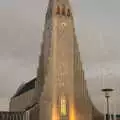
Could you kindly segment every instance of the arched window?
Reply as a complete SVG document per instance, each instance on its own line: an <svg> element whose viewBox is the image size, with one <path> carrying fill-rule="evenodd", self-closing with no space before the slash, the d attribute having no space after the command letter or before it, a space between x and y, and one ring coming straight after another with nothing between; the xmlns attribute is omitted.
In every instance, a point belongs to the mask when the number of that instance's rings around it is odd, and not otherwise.
<svg viewBox="0 0 120 120"><path fill-rule="evenodd" d="M62 5L62 15L66 16L65 15L65 5Z"/></svg>
<svg viewBox="0 0 120 120"><path fill-rule="evenodd" d="M67 16L69 17L71 15L70 10L69 8L67 11Z"/></svg>
<svg viewBox="0 0 120 120"><path fill-rule="evenodd" d="M60 7L58 6L57 5L56 14L60 14Z"/></svg>

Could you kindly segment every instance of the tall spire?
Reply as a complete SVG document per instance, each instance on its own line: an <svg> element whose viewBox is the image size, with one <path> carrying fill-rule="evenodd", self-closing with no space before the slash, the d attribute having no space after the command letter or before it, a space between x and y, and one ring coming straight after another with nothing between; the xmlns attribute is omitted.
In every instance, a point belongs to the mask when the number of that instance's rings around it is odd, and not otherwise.
<svg viewBox="0 0 120 120"><path fill-rule="evenodd" d="M45 20L46 20L45 23L43 35L43 41L39 63L36 85L36 100L39 101L40 105L40 120L54 120L58 119L55 117L57 117L62 120L65 118L67 120L78 120L82 118L78 116L77 116L76 112L80 114L81 113L86 114L90 108L86 106L86 102L84 102L87 98L86 91L85 93L86 89L84 78L84 73L82 68L82 64L80 60L80 56L78 44L77 42L75 33L73 17L71 7L69 1L70 0L49 0L49 2ZM65 107L65 105L67 109L65 109L64 110L68 113L63 115L63 108L61 109L59 100L63 102L62 97L63 96L65 96L66 104L61 105ZM60 113L60 109L62 110L62 114ZM79 103L78 101L83 101ZM88 119L86 120L90 120L92 119ZM81 97L84 96L86 97Z"/></svg>

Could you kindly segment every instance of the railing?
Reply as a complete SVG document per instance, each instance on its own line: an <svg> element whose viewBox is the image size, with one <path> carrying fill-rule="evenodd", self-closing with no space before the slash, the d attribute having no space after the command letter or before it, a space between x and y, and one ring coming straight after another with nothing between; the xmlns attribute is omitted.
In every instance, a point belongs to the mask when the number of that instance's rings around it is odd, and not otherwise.
<svg viewBox="0 0 120 120"><path fill-rule="evenodd" d="M0 114L0 120L24 120L24 113L22 112L13 112L1 111Z"/></svg>

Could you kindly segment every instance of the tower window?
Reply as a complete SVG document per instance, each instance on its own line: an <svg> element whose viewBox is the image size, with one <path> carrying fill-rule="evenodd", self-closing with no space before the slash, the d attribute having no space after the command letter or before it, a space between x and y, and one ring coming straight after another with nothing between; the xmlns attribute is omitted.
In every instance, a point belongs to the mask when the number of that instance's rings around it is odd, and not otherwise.
<svg viewBox="0 0 120 120"><path fill-rule="evenodd" d="M60 13L60 8L61 7L57 6L56 13L57 14L59 15Z"/></svg>
<svg viewBox="0 0 120 120"><path fill-rule="evenodd" d="M66 16L65 15L65 5L62 5L62 15Z"/></svg>
<svg viewBox="0 0 120 120"><path fill-rule="evenodd" d="M69 17L71 15L70 10L69 8L67 11L67 16Z"/></svg>

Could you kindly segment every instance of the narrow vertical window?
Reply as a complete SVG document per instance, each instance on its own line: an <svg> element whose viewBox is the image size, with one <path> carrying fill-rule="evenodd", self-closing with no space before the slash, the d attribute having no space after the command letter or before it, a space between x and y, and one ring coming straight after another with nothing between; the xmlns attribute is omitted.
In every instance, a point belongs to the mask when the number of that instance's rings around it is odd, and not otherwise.
<svg viewBox="0 0 120 120"><path fill-rule="evenodd" d="M58 5L56 9L56 14L58 14L59 16L60 12L60 7Z"/></svg>
<svg viewBox="0 0 120 120"><path fill-rule="evenodd" d="M65 16L65 5L62 5L62 15Z"/></svg>
<svg viewBox="0 0 120 120"><path fill-rule="evenodd" d="M68 9L67 12L67 16L69 17L71 13L70 14L70 9Z"/></svg>

